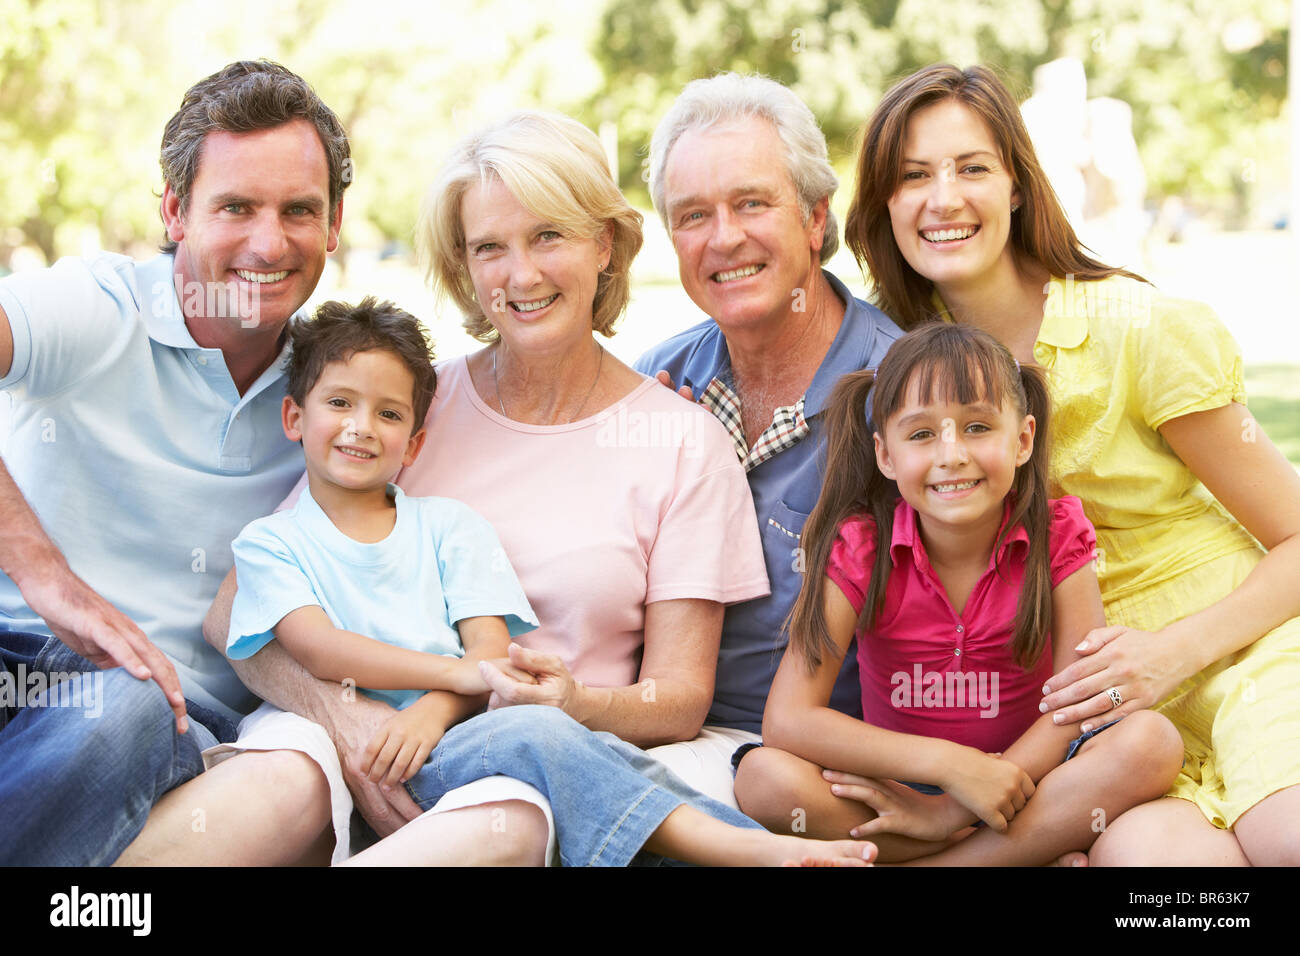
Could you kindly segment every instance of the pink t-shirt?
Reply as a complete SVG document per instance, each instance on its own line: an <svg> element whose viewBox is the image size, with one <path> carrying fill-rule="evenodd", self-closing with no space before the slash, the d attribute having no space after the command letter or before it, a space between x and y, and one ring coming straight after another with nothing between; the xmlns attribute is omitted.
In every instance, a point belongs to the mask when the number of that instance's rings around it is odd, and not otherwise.
<svg viewBox="0 0 1300 956"><path fill-rule="evenodd" d="M960 615L956 613L925 552L914 510L900 497L895 510L891 546L891 567L884 603L874 631L857 634L864 720L884 729L953 741L989 752L1002 752L1024 733L1040 715L1041 687L1054 671L1050 642L1041 658L1028 672L1017 665L1009 646L1030 541L1023 526L1013 527L978 581ZM857 515L842 523L826 571L860 615L864 604L876 547L875 523L869 516ZM1090 562L1095 554L1095 533L1075 496L1052 500L1049 551L1053 587Z"/></svg>
<svg viewBox="0 0 1300 956"><path fill-rule="evenodd" d="M522 645L561 656L575 677L593 686L629 686L638 680L647 603L690 598L732 603L766 595L769 589L752 497L731 441L718 421L708 412L648 378L622 400L595 416L566 425L538 426L513 422L486 405L475 390L464 357L438 366L438 387L426 423L428 436L419 458L396 479L407 495L437 495L462 500L492 523L541 625L518 640Z"/></svg>

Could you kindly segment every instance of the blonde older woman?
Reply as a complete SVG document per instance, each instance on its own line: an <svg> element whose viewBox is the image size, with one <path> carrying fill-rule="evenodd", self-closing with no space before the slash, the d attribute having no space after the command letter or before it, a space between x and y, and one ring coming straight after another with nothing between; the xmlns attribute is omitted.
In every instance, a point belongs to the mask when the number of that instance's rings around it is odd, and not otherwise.
<svg viewBox="0 0 1300 956"><path fill-rule="evenodd" d="M426 200L418 237L433 283L466 314L466 327L487 346L476 354L442 363L423 453L397 480L408 494L458 497L489 518L542 624L511 649L510 660L481 664L499 708L447 729L479 702L435 691L420 700L430 739L442 738L422 770L408 781L382 780L399 804L405 791L431 812L353 859L358 863L539 862L559 823L561 858L568 863L622 864L642 848L697 862L752 863L813 856L863 861L863 844L822 844L769 835L731 809L697 795L634 746L689 739L698 732L711 700L723 605L766 594L767 583L749 489L726 434L712 416L611 357L591 333L610 334L628 299L628 266L641 245L640 218L618 192L595 136L570 118L521 112L466 139L455 149ZM347 854L350 804L339 765L354 767L362 735L319 727L268 705L249 721L231 759L200 779L174 815L188 826L190 804L256 816L231 804L232 789L246 808L261 778L226 769L257 757L242 751L287 748L309 755L281 772L308 819L334 818L337 861ZM326 724L336 719L326 684L304 711ZM226 603L219 599L207 625L224 640ZM262 691L258 670L239 665L247 682ZM219 770L230 783L212 793Z"/></svg>

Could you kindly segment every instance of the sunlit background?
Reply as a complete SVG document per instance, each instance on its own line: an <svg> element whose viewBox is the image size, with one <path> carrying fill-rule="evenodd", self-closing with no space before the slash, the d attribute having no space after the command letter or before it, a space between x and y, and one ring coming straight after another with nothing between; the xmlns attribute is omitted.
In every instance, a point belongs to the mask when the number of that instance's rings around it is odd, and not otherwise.
<svg viewBox="0 0 1300 956"><path fill-rule="evenodd" d="M351 136L357 176L346 197L343 238L316 298L386 295L426 320L444 357L473 348L452 308L435 304L412 260L411 235L420 197L450 144L464 132L515 107L539 107L571 113L600 133L626 194L647 215L647 243L634 269L634 303L610 347L624 359L702 317L678 287L672 248L650 207L641 173L650 131L685 81L723 69L763 72L791 85L811 106L825 128L843 185L834 203L843 214L853 183L851 160L858 130L890 82L934 61L996 66L1027 106L1037 140L1080 232L1104 258L1140 271L1166 292L1209 301L1222 315L1246 352L1251 407L1293 462L1300 463L1300 311L1289 288L1300 270L1294 218L1297 153L1288 104L1288 43L1300 16L1300 0L996 0L984 3L918 0L600 0L409 2L398 0L125 0L0 0L0 275L102 248L147 257L160 242L158 148L162 127L190 85L233 59L269 56L305 76L340 115ZM830 267L861 295L869 287L848 253L841 252Z"/></svg>

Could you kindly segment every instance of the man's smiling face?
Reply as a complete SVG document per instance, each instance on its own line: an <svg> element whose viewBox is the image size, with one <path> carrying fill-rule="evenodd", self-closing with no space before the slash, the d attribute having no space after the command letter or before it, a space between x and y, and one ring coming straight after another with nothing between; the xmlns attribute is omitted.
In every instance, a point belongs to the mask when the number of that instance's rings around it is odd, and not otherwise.
<svg viewBox="0 0 1300 956"><path fill-rule="evenodd" d="M795 290L810 288L816 279L826 214L826 201L820 201L805 218L787 165L785 148L771 123L761 118L748 118L724 125L687 130L673 145L665 167L665 197L667 220L678 257L681 283L696 305L716 320L725 333L778 327L802 299Z"/></svg>
<svg viewBox="0 0 1300 956"><path fill-rule="evenodd" d="M330 209L328 163L316 129L305 120L295 120L275 127L244 133L212 131L204 139L186 210L181 211L179 200L168 185L164 192L162 210L169 237L176 242L176 272L184 284L181 294L187 320L235 321L245 328L278 329L307 301L322 274L327 254L337 247L342 204ZM234 290L235 304L251 305L253 312L227 307L217 316L206 314L207 303L226 301L218 287Z"/></svg>

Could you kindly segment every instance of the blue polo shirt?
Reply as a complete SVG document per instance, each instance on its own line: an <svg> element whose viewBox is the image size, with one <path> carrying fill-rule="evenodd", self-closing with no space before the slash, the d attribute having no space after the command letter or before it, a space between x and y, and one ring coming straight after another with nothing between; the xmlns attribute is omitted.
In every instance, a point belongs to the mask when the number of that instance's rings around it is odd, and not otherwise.
<svg viewBox="0 0 1300 956"><path fill-rule="evenodd" d="M0 302L15 339L12 368L0 382L0 401L10 401L10 429L2 443L5 465L74 572L126 615L173 661L187 698L234 718L257 703L221 655L204 641L200 625L222 580L232 565L231 542L251 519L270 513L303 473L302 450L284 436L280 421L286 351L240 397L219 349L200 348L188 331L174 289L171 255L140 263L119 255L103 254L88 259L64 258L49 269L13 275L0 281ZM0 572L0 629L49 634L46 624L27 607L13 581Z"/></svg>
<svg viewBox="0 0 1300 956"><path fill-rule="evenodd" d="M770 685L787 643L781 627L797 596L803 580L799 535L820 493L825 456L822 410L836 381L845 373L876 366L902 331L876 307L853 297L840 281L823 270L823 274L846 307L843 323L804 396L803 412L811 431L795 445L756 465L747 475L758 516L771 595L727 607L725 614L713 704L706 723L759 733ZM697 399L716 376L731 384L730 359L725 337L711 318L651 349L637 361L635 368L648 376L666 369L678 386L688 385ZM861 693L855 649L850 649L830 702L835 709L854 716L861 716Z"/></svg>

